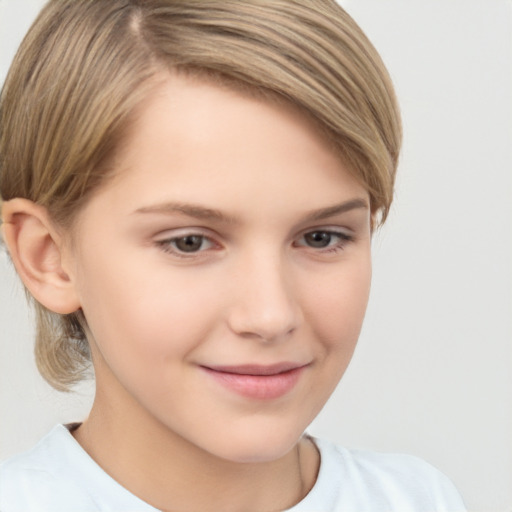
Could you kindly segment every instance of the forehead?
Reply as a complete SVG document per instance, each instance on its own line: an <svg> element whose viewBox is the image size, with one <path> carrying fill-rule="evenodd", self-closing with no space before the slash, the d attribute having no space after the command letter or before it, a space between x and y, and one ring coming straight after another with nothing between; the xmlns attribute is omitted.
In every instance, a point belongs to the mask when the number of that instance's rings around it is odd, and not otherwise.
<svg viewBox="0 0 512 512"><path fill-rule="evenodd" d="M136 203L139 208L169 201L200 203L211 208L260 208L264 205L283 203L285 196L290 207L293 197L298 205L308 197L308 205L313 209L356 197L366 197L365 191L351 175L347 167L316 124L297 108L287 102L263 97L193 77L169 74L152 92L140 106L123 143L116 154L114 176L99 193L110 193L109 201L132 208Z"/></svg>

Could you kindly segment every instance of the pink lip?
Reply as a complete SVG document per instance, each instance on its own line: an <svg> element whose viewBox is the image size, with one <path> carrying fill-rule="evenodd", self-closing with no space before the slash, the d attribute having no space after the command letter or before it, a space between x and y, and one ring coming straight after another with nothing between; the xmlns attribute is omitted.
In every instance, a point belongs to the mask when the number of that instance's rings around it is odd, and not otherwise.
<svg viewBox="0 0 512 512"><path fill-rule="evenodd" d="M297 383L302 372L308 365L300 365L292 363L281 363L267 366L257 365L225 366L215 366L211 367L201 366L201 369L222 385L232 391L243 396L254 399L267 400L275 399L285 395L293 389Z"/></svg>

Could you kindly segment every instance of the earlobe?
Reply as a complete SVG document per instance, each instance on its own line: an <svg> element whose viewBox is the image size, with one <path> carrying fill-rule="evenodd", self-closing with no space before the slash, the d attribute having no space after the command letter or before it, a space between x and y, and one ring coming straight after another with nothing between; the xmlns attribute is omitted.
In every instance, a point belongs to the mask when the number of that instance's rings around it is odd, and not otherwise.
<svg viewBox="0 0 512 512"><path fill-rule="evenodd" d="M62 254L63 246L61 238L50 219L45 208L26 199L16 198L3 203L2 207L3 231L3 236L16 269L26 287L37 301L51 311L62 314L69 314L79 309L80 305L72 279L62 266Z"/></svg>

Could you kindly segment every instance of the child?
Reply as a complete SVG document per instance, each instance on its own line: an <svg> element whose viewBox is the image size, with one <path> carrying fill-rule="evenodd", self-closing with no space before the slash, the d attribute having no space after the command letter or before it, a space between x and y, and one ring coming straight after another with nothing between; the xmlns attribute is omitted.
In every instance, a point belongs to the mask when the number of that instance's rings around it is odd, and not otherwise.
<svg viewBox="0 0 512 512"><path fill-rule="evenodd" d="M463 511L461 499L446 478L425 463L410 457L349 451L303 434L321 409L347 368L359 334L370 288L370 242L373 229L387 218L400 146L400 121L392 87L380 58L350 17L332 0L108 0L53 0L47 4L22 44L6 82L0 102L0 186L4 237L16 269L33 299L37 314L36 358L41 373L56 389L67 389L82 378L92 360L97 392L90 416L80 424L58 426L32 450L3 463L0 470L0 508L1 512L137 511Z"/></svg>

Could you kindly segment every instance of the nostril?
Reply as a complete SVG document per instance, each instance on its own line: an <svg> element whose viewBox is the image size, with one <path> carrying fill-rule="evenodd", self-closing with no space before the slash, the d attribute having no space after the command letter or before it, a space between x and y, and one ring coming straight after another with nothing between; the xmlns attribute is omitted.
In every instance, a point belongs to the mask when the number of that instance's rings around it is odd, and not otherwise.
<svg viewBox="0 0 512 512"><path fill-rule="evenodd" d="M287 307L263 311L260 309L239 306L232 310L229 321L231 329L238 335L244 338L267 342L273 342L287 338L297 329L301 322L302 315L298 306L288 302Z"/></svg>
<svg viewBox="0 0 512 512"><path fill-rule="evenodd" d="M302 321L301 301L296 289L296 277L292 273L292 269L282 257L282 254L269 253L269 247L265 246L265 254L262 247L254 247L247 254L247 259L241 258L237 273L238 278L232 289L231 306L227 312L230 329L238 335L244 338L268 342L274 342L288 338L298 327ZM270 251L276 250L271 246Z"/></svg>
<svg viewBox="0 0 512 512"><path fill-rule="evenodd" d="M253 331L237 332L237 334L241 337L249 339L253 339L260 342L268 343L272 343L277 341L280 339L284 339L291 335L295 329L295 326L287 330L278 330L266 331L254 329Z"/></svg>

